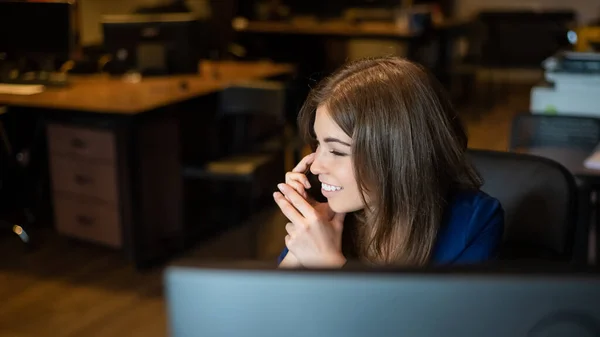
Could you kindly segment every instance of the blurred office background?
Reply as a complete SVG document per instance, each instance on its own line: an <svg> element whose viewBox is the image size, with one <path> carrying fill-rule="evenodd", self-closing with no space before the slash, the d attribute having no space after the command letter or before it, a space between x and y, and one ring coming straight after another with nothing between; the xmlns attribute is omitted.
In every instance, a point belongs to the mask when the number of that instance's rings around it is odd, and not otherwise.
<svg viewBox="0 0 600 337"><path fill-rule="evenodd" d="M275 260L283 246L285 218L279 213L270 196L285 174L308 150L298 138L295 117L311 85L348 60L377 55L400 55L425 65L444 84L468 129L470 150L486 180L485 190L503 201L510 222L506 237L506 259L596 265L600 172L593 156L600 137L600 4L595 0L530 0L514 1L486 0L338 0L322 1L302 0L81 0L77 1L0 1L0 310L0 336L105 336L123 334L134 336L167 336L167 322L163 294L162 273L166 265L183 260ZM514 164L512 156L525 153L552 160L566 170L557 172L532 164ZM489 161L476 150L487 150L509 155L505 159Z"/></svg>

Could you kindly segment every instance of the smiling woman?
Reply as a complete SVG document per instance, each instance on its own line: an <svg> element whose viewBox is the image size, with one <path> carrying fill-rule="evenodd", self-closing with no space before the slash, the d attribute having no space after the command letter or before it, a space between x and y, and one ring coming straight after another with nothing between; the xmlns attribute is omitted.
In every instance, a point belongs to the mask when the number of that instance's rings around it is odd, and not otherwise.
<svg viewBox="0 0 600 337"><path fill-rule="evenodd" d="M338 213L348 213L360 210L364 208L364 203L354 173L352 162L352 139L334 122L325 106L322 106L317 109L314 123L314 134L317 135L315 142L318 144L316 153L310 169L312 173L319 176L319 180L322 184L322 193L327 198L329 206L332 210ZM321 142L317 141L320 139L324 140Z"/></svg>
<svg viewBox="0 0 600 337"><path fill-rule="evenodd" d="M340 69L311 92L300 113L299 122L301 130L314 151L287 174L285 183L278 185L281 191L274 194L275 201L290 222L286 226L286 248L280 256L280 267L341 267L347 259L357 259L377 264L423 265L430 263L478 263L494 257L503 234L503 211L498 201L479 190L481 179L465 156L467 137L463 126L438 82L423 67L399 58L388 57L356 61ZM309 169L321 181L321 190L328 202L318 204L305 193L310 184L305 174Z"/></svg>

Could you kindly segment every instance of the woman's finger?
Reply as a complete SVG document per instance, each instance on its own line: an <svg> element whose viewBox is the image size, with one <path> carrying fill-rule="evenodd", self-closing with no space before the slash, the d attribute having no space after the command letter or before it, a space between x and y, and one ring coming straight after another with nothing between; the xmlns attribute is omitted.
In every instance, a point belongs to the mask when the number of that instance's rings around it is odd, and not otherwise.
<svg viewBox="0 0 600 337"><path fill-rule="evenodd" d="M283 194L279 192L275 192L273 195L275 201L282 212L290 221L296 224L302 224L306 225L305 219L292 203L290 199L289 201ZM292 190L290 186L286 187L291 190ZM294 191L298 197L300 196Z"/></svg>
<svg viewBox="0 0 600 337"><path fill-rule="evenodd" d="M292 172L305 173L308 169L314 160L315 154L316 153L311 153L303 158L296 166L292 171Z"/></svg>
<svg viewBox="0 0 600 337"><path fill-rule="evenodd" d="M296 181L291 181L290 183L286 183L290 186L296 190L299 194L303 196L304 199L307 199L307 193L303 185L300 183Z"/></svg>
<svg viewBox="0 0 600 337"><path fill-rule="evenodd" d="M287 223L285 227L286 232L290 235L293 235L295 231L295 227L293 223L289 222L291 223Z"/></svg>
<svg viewBox="0 0 600 337"><path fill-rule="evenodd" d="M304 185L305 188L307 189L311 188L311 185L308 179L305 174L301 173L291 172L287 172L285 176L285 181L288 185L291 181L297 181Z"/></svg>
<svg viewBox="0 0 600 337"><path fill-rule="evenodd" d="M305 199L294 189L290 186L286 184L278 184L278 187L283 194L285 201L289 200L290 206L297 210L296 213L299 211L302 218L307 220L307 222L304 221L300 222L296 220L287 217L296 224L303 223L307 225L318 218L317 212L309 202Z"/></svg>

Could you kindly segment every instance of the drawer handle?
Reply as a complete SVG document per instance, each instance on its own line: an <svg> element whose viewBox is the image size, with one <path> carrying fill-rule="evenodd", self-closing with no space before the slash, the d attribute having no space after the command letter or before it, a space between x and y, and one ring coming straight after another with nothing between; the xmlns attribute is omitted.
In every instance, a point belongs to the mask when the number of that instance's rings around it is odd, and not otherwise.
<svg viewBox="0 0 600 337"><path fill-rule="evenodd" d="M94 180L91 177L83 175L77 174L76 174L74 178L76 184L81 185L85 185L90 183Z"/></svg>
<svg viewBox="0 0 600 337"><path fill-rule="evenodd" d="M77 222L81 225L85 226L89 226L94 224L94 218L89 216L81 215L77 215L76 218Z"/></svg>
<svg viewBox="0 0 600 337"><path fill-rule="evenodd" d="M75 138L71 140L71 146L78 149L85 149L87 146L85 142L79 138Z"/></svg>

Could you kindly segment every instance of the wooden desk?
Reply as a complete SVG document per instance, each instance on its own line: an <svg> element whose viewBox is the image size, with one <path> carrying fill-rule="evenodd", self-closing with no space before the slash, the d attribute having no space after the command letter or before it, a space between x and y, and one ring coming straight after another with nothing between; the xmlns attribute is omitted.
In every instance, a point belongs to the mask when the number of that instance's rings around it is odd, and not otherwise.
<svg viewBox="0 0 600 337"><path fill-rule="evenodd" d="M295 70L292 66L264 62L256 63L219 62L215 69L205 62L201 76L195 75L146 78L137 83L128 83L119 78L111 78L101 75L74 77L70 87L59 89L50 88L42 93L30 96L0 95L0 104L7 104L15 116L32 112L41 115L46 125L51 189L55 228L64 235L122 250L138 268L154 263L184 248L183 195L181 127L188 121L181 121L181 111L174 107L179 103L217 92L233 84L289 74ZM191 107L191 114L202 115L202 123L193 126L192 131L202 134L204 129L211 129L210 116L214 114L211 104ZM196 147L210 147L199 141ZM213 70L220 74L214 78Z"/></svg>
<svg viewBox="0 0 600 337"><path fill-rule="evenodd" d="M405 44L406 48L406 58L419 62L424 62L418 58L420 48L433 40L437 43L435 62L431 66L433 72L443 84L450 85L451 75L449 71L453 62L455 43L455 39L465 33L470 20L449 19L435 25L433 34L425 34L397 26L394 22L372 22L354 23L342 20L318 21L251 21L241 18L232 20L232 27L239 35L250 35L249 39L245 41L248 46L254 46L255 50L267 49L262 55L276 55L280 59L308 66L305 76L309 78L313 74L337 68L347 59L346 55L340 54L344 47L336 46L334 42L344 42L350 39L373 39L390 40ZM294 36L293 42L288 41Z"/></svg>
<svg viewBox="0 0 600 337"><path fill-rule="evenodd" d="M342 21L320 22L300 22L296 23L292 22L264 21L238 21L233 24L234 30L238 32L266 33L275 34L312 35L327 36L384 38L407 39L419 36L416 33L400 28L393 23L360 23L354 24Z"/></svg>
<svg viewBox="0 0 600 337"><path fill-rule="evenodd" d="M107 75L73 76L71 85L66 88L48 88L45 92L29 96L0 94L0 104L16 106L59 109L132 115L155 109L196 97L219 91L230 85L237 83L291 73L295 70L291 65L279 64L268 62L206 62L201 64L202 71L200 75L185 75L164 77L144 78L138 83L129 83L120 77L111 77ZM215 72L220 75L216 78L212 76Z"/></svg>
<svg viewBox="0 0 600 337"><path fill-rule="evenodd" d="M398 26L393 22L376 22L354 23L342 20L320 21L301 21L297 22L283 21L250 21L242 19L237 19L232 22L233 29L238 32L264 33L271 34L309 35L326 36L335 36L353 38L372 38L411 39L419 37L422 34ZM446 29L463 25L463 21L448 21L435 26L436 29Z"/></svg>

